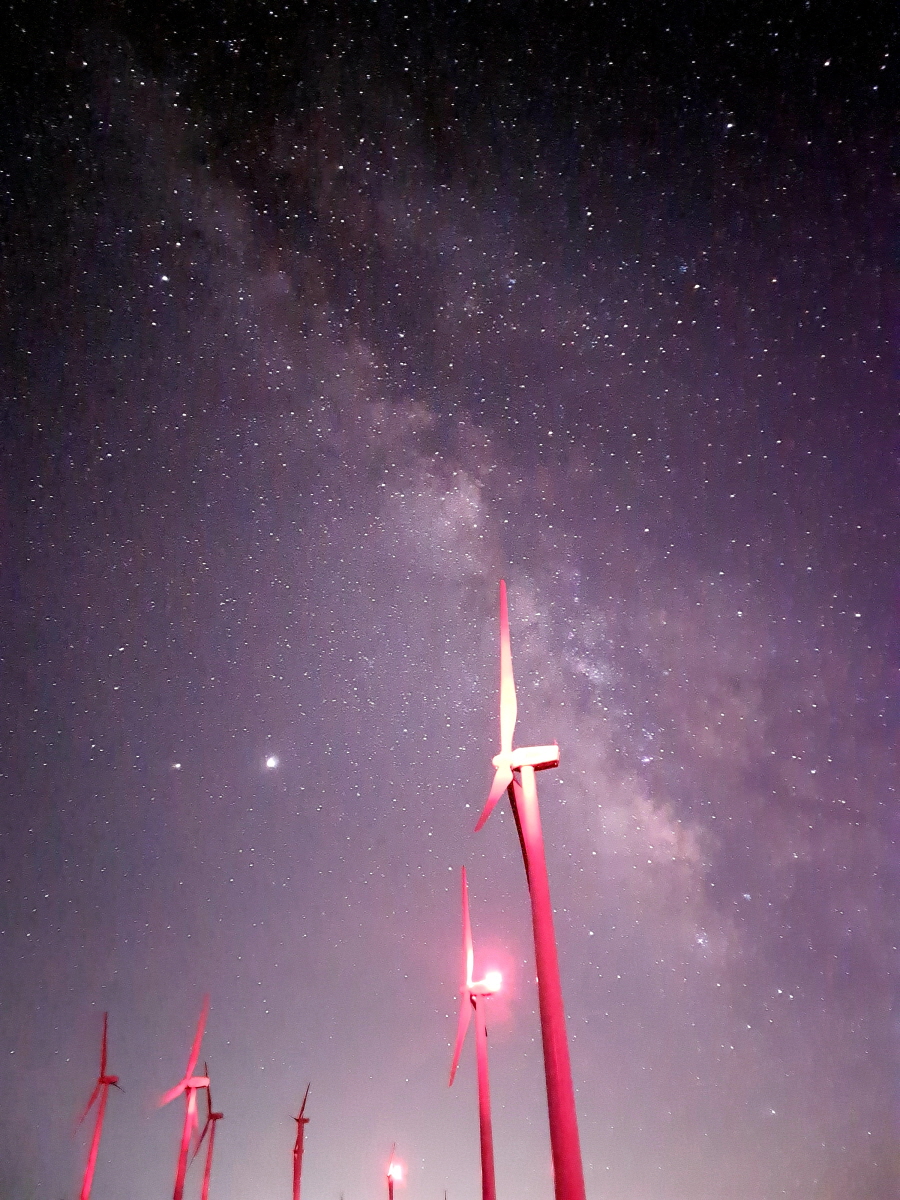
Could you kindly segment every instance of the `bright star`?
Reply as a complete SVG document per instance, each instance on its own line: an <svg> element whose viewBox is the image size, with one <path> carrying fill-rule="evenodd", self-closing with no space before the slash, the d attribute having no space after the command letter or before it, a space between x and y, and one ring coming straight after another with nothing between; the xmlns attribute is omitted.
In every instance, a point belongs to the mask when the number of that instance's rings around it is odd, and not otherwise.
<svg viewBox="0 0 900 1200"><path fill-rule="evenodd" d="M277 768L279 764L279 758L275 755L269 755L265 760L265 765L266 769L271 770Z"/></svg>

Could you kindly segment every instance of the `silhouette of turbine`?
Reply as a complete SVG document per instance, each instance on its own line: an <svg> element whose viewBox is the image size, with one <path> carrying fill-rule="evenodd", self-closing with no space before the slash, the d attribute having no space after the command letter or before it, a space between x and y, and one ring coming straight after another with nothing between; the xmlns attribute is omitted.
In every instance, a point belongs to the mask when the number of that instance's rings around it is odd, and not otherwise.
<svg viewBox="0 0 900 1200"><path fill-rule="evenodd" d="M91 1108L99 1101L94 1127L80 1194L80 1200L89 1200L99 1148L109 1087L119 1088L118 1077L107 1073L107 1046L108 1014L104 1012L101 1046L100 1069L96 1084L89 1100L79 1119L79 1125L85 1120Z"/></svg>
<svg viewBox="0 0 900 1200"><path fill-rule="evenodd" d="M500 582L500 751L494 758L495 776L485 807L474 829L481 830L504 790L508 792L520 839L531 903L542 1039L556 1200L585 1200L584 1180L552 909L535 778L535 771L559 765L559 748L556 744L513 749L513 737L518 712L512 664L505 581Z"/></svg>
<svg viewBox="0 0 900 1200"><path fill-rule="evenodd" d="M211 1085L206 1086L207 1118L202 1131L197 1141L192 1160L197 1156L205 1139L209 1136L201 1195L201 1200L208 1200L210 1179L217 1122L225 1117L223 1113L213 1111L211 1099ZM207 1077L209 1076L208 1066L205 1062L204 1071Z"/></svg>
<svg viewBox="0 0 900 1200"><path fill-rule="evenodd" d="M196 1094L197 1090L209 1087L209 1076L194 1076L193 1074L198 1058L210 1002L207 995L204 1000L193 1044L190 1053L184 1077L178 1084L167 1092L158 1103L161 1108L183 1093L186 1101L185 1114L176 1172L173 1200L182 1200L190 1140L198 1124Z"/></svg>
<svg viewBox="0 0 900 1200"><path fill-rule="evenodd" d="M311 1084L308 1084L298 1115L292 1119L297 1123L297 1132L293 1152L293 1189L292 1196L293 1200L300 1200L301 1179L305 1126L310 1120L304 1114Z"/></svg>
<svg viewBox="0 0 900 1200"><path fill-rule="evenodd" d="M457 1036L450 1072L449 1083L452 1087L470 1019L474 1011L479 1109L479 1119L483 1200L496 1200L494 1161L487 1050L487 1037L483 1005L484 1000L498 991L502 981L499 971L489 971L482 980L473 981L474 953L468 899L467 871L462 867L463 944L465 961L465 979L461 994L461 1004Z"/></svg>

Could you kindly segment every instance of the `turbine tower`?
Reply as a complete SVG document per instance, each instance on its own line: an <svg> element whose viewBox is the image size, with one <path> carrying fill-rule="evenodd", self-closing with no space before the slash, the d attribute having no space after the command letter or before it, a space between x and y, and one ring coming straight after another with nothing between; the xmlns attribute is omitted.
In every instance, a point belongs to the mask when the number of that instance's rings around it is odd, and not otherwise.
<svg viewBox="0 0 900 1200"><path fill-rule="evenodd" d="M392 1145L389 1163L387 1170L388 1200L394 1200L394 1186L395 1182L400 1182L403 1178L403 1169L402 1165L395 1157L396 1144Z"/></svg>
<svg viewBox="0 0 900 1200"><path fill-rule="evenodd" d="M466 870L462 867L463 942L465 961L465 976L456 1042L450 1071L449 1086L453 1084L469 1022L474 1010L479 1108L479 1119L483 1200L496 1200L495 1175L487 1051L487 1036L483 1006L484 1000L499 990L502 980L499 971L489 971L482 980L473 981L474 953L469 909Z"/></svg>
<svg viewBox="0 0 900 1200"><path fill-rule="evenodd" d="M82 1123L95 1103L99 1100L93 1132L79 1200L89 1200L99 1147L109 1087L119 1087L118 1076L107 1074L107 1040L108 1014L104 1012L99 1075L95 1087L78 1123Z"/></svg>
<svg viewBox="0 0 900 1200"><path fill-rule="evenodd" d="M552 909L534 772L559 765L559 748L556 744L513 749L517 704L512 664L505 581L500 581L500 751L494 758L495 776L485 807L474 829L481 830L503 792L507 790L519 833L531 903L540 1017L556 1200L585 1200L584 1180Z"/></svg>
<svg viewBox="0 0 900 1200"><path fill-rule="evenodd" d="M206 1088L207 1108L207 1119L196 1145L193 1158L197 1156L205 1138L209 1135L203 1181L201 1193L201 1200L208 1200L210 1179L217 1122L225 1117L223 1113L213 1111L211 1100L211 1087L208 1083ZM208 1066L204 1063L204 1071L207 1077L209 1076Z"/></svg>
<svg viewBox="0 0 900 1200"><path fill-rule="evenodd" d="M184 1093L186 1102L185 1113L176 1172L173 1200L182 1200L191 1134L196 1131L198 1123L196 1094L197 1090L209 1087L209 1076L194 1076L193 1074L198 1058L210 1002L207 995L204 1000L193 1044L190 1053L184 1077L180 1082L163 1096L159 1102L160 1108Z"/></svg>
<svg viewBox="0 0 900 1200"><path fill-rule="evenodd" d="M304 1116L305 1108L311 1084L308 1084L298 1115L293 1118L297 1124L297 1132L293 1152L293 1183L292 1200L300 1200L300 1195L305 1126L310 1120Z"/></svg>

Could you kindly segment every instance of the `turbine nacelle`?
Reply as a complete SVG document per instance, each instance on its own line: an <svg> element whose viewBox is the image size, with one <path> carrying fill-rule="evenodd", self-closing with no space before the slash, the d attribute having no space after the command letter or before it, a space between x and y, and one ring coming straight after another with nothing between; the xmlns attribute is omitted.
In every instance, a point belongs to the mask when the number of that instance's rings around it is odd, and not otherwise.
<svg viewBox="0 0 900 1200"><path fill-rule="evenodd" d="M502 974L495 969L487 972L484 978L479 981L473 981L468 984L466 990L470 997L485 997L494 995L502 989Z"/></svg>
<svg viewBox="0 0 900 1200"><path fill-rule="evenodd" d="M209 1087L210 1081L205 1075L186 1078L164 1095L159 1102L159 1107L163 1107L183 1093L191 1093L189 1098L190 1102L195 1103L195 1099L192 1093L200 1089Z"/></svg>
<svg viewBox="0 0 900 1200"><path fill-rule="evenodd" d="M536 770L559 766L560 757L559 746L555 744L547 745L517 748L508 754L501 752L494 756L491 764L496 768L506 765L511 771L526 766L531 766Z"/></svg>

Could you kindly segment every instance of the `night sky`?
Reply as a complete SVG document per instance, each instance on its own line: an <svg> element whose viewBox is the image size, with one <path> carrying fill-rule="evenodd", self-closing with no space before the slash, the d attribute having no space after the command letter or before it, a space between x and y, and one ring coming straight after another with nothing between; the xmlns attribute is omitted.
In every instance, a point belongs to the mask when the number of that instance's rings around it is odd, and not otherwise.
<svg viewBox="0 0 900 1200"><path fill-rule="evenodd" d="M154 1106L181 1076L205 992L212 1002L204 1051L221 1111L211 1194L219 1200L288 1198L296 1112L309 1081L304 1200L378 1200L392 1142L409 1170L401 1200L474 1200L480 1189L473 1045L447 1088L461 982L459 867L469 873L477 968L500 967L506 987L488 1006L498 1188L501 1200L548 1200L552 1189L527 889L508 802L474 835L498 747L498 580L508 579L521 744L559 740L561 766L538 776L589 1200L894 1200L900 1190L898 632L898 22L893 4L807 3L252 3L14 4L4 32L0 385L0 1198L72 1200L86 1151L74 1124L97 1076L102 1012L110 1012L110 1064L126 1091L111 1093L93 1200L159 1200L171 1192L183 1105Z"/></svg>

